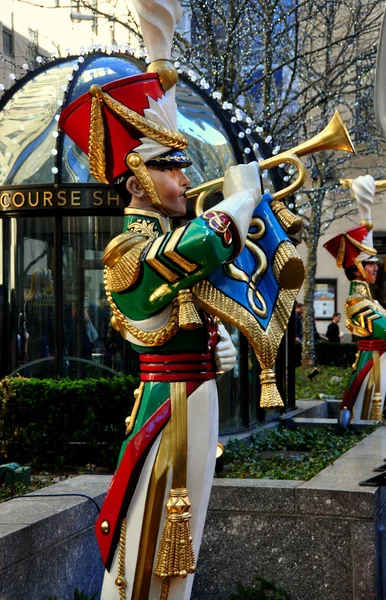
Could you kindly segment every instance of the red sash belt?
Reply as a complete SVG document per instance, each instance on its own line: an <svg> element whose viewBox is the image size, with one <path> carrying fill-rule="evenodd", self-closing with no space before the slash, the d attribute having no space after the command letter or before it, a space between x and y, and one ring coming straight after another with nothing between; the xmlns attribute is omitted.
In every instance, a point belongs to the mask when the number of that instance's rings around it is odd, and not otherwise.
<svg viewBox="0 0 386 600"><path fill-rule="evenodd" d="M358 350L365 351L374 351L385 352L386 350L386 340L374 339L361 339L359 340L358 341Z"/></svg>
<svg viewBox="0 0 386 600"><path fill-rule="evenodd" d="M172 382L185 381L206 381L215 378L215 368L211 353L179 353L166 355L144 354L140 354L140 377L141 381L168 381Z"/></svg>

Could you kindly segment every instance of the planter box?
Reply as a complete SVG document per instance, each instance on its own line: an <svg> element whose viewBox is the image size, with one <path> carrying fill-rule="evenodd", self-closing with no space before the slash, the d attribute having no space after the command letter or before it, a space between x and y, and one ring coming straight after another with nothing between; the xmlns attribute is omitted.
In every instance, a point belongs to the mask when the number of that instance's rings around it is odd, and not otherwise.
<svg viewBox="0 0 386 600"><path fill-rule="evenodd" d="M238 581L251 585L255 576L265 576L279 584L296 600L382 600L386 598L386 487L359 487L359 482L375 475L372 470L381 464L386 456L386 428L381 427L308 482L288 481L215 479L193 591L192 600L228 600ZM55 497L54 494L87 494L100 505L111 478L99 475L83 475L38 491L31 496L50 494L48 498L24 497L0 505L0 600L47 600L53 594L61 600L72 600L75 587L89 594L100 589L103 573L93 529L97 513L96 506L87 498L76 496Z"/></svg>

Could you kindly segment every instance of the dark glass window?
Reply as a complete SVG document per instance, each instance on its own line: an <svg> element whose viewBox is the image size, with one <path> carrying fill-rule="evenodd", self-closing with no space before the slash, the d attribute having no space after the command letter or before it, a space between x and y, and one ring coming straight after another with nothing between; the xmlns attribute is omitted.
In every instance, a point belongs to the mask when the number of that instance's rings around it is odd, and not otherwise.
<svg viewBox="0 0 386 600"><path fill-rule="evenodd" d="M13 40L13 34L5 29L3 29L3 51L4 55L9 56L13 56L13 45L14 47Z"/></svg>

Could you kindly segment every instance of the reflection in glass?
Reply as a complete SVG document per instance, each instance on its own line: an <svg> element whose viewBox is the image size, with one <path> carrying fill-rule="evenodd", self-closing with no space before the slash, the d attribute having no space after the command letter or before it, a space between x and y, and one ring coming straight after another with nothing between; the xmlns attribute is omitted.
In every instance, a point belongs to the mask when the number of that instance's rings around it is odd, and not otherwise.
<svg viewBox="0 0 386 600"><path fill-rule="evenodd" d="M44 268L40 268L32 272L30 288L26 296L25 309L25 329L27 340L27 355L30 366L30 377L44 377L48 366L41 359L53 358L55 353L55 306L52 274L50 269Z"/></svg>
<svg viewBox="0 0 386 600"><path fill-rule="evenodd" d="M11 219L10 236L10 270L15 269L15 277L10 277L10 303L11 319L10 346L12 361L7 372L26 364L25 376L38 377L50 376L53 366L53 359L55 352L55 330L54 316L55 312L54 291L55 270L54 265L54 219L49 217L43 217L38 219L32 218Z"/></svg>
<svg viewBox="0 0 386 600"><path fill-rule="evenodd" d="M240 368L240 335L237 329L230 325L223 323L226 328L229 332L233 343L236 349L237 359L234 369L218 376L217 381L219 401L219 419L221 426L221 433L223 434L231 431L235 431L243 429L241 410Z"/></svg>
<svg viewBox="0 0 386 600"><path fill-rule="evenodd" d="M73 101L84 93L88 92L90 87L94 82L101 86L118 79L141 73L141 70L134 61L123 57L110 56L102 55L87 61L84 66L77 80L71 95L71 101Z"/></svg>
<svg viewBox="0 0 386 600"><path fill-rule="evenodd" d="M192 187L203 182L223 176L226 170L235 163L234 154L226 133L221 123L209 105L202 99L200 95L184 82L178 82L176 97L178 108L178 128L187 138L189 142L188 153L193 162L192 166L186 169L186 173L192 182Z"/></svg>
<svg viewBox="0 0 386 600"><path fill-rule="evenodd" d="M20 184L49 183L54 181L54 174L50 171L54 165L54 156L52 152L56 145L57 122L54 116L59 112L64 93L68 83L68 78L76 61L69 61L52 67L27 81L11 98L0 113L0 185L9 184L15 185Z"/></svg>
<svg viewBox="0 0 386 600"><path fill-rule="evenodd" d="M122 370L124 346L127 346L120 334L111 327L111 311L104 291L102 258L104 249L110 240L121 231L121 217L79 217L75 219L69 217L63 219L63 235L62 240L63 256L62 260L63 268L63 325L64 355L68 357L77 357L109 367L116 371ZM75 377L87 376L88 370L87 363L68 360L66 366L66 374Z"/></svg>

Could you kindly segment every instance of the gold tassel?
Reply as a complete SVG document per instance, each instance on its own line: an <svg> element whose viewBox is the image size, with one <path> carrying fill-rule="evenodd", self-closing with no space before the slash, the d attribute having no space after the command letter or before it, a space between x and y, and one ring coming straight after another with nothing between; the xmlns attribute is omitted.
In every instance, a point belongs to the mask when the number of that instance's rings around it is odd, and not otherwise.
<svg viewBox="0 0 386 600"><path fill-rule="evenodd" d="M381 373L380 362L380 355L379 351L373 351L373 372L375 383L375 392L372 401L370 415L370 419L377 421L382 421L383 405L382 398L380 392Z"/></svg>
<svg viewBox="0 0 386 600"><path fill-rule="evenodd" d="M263 368L263 369L260 375L261 387L261 391L260 408L274 408L283 407L284 404L277 388L276 383L275 374L273 370L268 368Z"/></svg>
<svg viewBox="0 0 386 600"><path fill-rule="evenodd" d="M190 522L191 515L189 511L191 505L189 500L188 493L186 488L170 489L170 495L167 505L168 515L165 523L155 567L154 573L163 578L174 577L178 576L184 578L190 573L195 573L195 560L192 539L190 532Z"/></svg>
<svg viewBox="0 0 386 600"><path fill-rule="evenodd" d="M294 234L299 232L302 227L302 219L290 211L281 200L274 200L269 204L272 210L280 224L287 233Z"/></svg>
<svg viewBox="0 0 386 600"><path fill-rule="evenodd" d="M179 325L181 329L190 330L199 329L202 325L202 321L193 302L193 294L189 289L179 290L177 299L179 307Z"/></svg>
<svg viewBox="0 0 386 600"><path fill-rule="evenodd" d="M376 392L373 397L371 408L370 416L370 420L378 421L382 421L382 400L380 392Z"/></svg>

